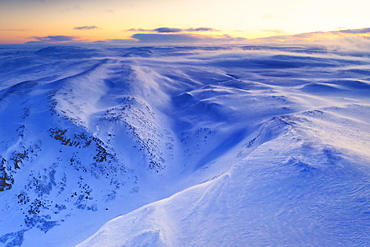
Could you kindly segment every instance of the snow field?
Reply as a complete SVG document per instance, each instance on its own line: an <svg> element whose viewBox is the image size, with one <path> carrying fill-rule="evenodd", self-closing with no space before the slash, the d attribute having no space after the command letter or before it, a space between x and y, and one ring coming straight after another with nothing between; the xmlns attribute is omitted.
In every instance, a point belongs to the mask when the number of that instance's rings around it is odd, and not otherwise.
<svg viewBox="0 0 370 247"><path fill-rule="evenodd" d="M115 48L100 46L93 49L60 46L23 51L1 53L0 72L0 152L5 180L11 187L1 192L1 213L0 242L6 246L292 246L365 246L370 244L369 231L370 119L368 58L316 47L313 54L311 46L281 47L170 47Z"/></svg>

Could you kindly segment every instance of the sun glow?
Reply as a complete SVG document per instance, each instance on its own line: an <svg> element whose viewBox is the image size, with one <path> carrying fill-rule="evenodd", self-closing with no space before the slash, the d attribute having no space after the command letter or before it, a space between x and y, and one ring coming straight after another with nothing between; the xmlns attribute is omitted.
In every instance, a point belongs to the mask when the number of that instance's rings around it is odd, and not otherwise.
<svg viewBox="0 0 370 247"><path fill-rule="evenodd" d="M306 0L301 1L283 0L278 2L269 0L231 0L227 1L221 0L176 1L162 0L148 1L150 0L128 1L109 0L103 1L98 0L86 1L82 0L52 1L21 0L17 1L0 0L0 43L21 43L29 41L38 41L43 37L63 35L73 37L75 42L117 39L130 39L135 33L126 30L135 29L143 29L150 30L160 27L170 27L184 29L203 27L208 27L214 30L203 32L197 32L196 35L205 35L206 37L223 38L227 35L234 37L253 39L263 37L282 35L292 35L300 33L311 33L319 31L329 31L341 29L361 28L370 21L366 10L370 6L369 2L362 0L355 0L349 5L340 5L332 0L321 1L317 0L310 1ZM300 37L299 40L313 40L323 35L317 34L310 37ZM76 29L74 28L95 25L96 29ZM342 35L326 35L330 38L341 37ZM194 35L196 33L183 31L182 34ZM230 43L236 41L230 39Z"/></svg>

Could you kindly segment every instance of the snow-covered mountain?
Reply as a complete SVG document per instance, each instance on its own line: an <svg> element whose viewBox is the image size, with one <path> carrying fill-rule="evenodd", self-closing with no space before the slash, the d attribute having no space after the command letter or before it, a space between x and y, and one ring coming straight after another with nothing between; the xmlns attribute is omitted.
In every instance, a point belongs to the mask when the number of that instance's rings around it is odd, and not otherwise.
<svg viewBox="0 0 370 247"><path fill-rule="evenodd" d="M276 46L126 47L92 46L15 47L5 46L0 49L0 206L0 244L6 246L364 246L370 245L370 88L370 55L303 45L287 47Z"/></svg>

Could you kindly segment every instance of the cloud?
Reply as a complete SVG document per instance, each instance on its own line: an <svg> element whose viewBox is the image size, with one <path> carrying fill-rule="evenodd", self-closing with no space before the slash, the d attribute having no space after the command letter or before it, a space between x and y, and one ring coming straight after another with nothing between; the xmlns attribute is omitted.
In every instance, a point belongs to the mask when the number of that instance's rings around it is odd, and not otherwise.
<svg viewBox="0 0 370 247"><path fill-rule="evenodd" d="M81 42L77 39L79 38L74 36L56 35L58 36L52 36L40 37L36 36L32 37L32 38L37 40L27 42L27 44L47 44L60 43L77 42Z"/></svg>
<svg viewBox="0 0 370 247"><path fill-rule="evenodd" d="M130 44L137 43L139 40L132 38L128 39L111 39L100 41L95 41L92 43L107 44Z"/></svg>
<svg viewBox="0 0 370 247"><path fill-rule="evenodd" d="M146 43L175 43L194 42L198 42L202 40L202 38L201 37L189 34L142 34L138 33L140 34L135 34L131 36L133 38L139 40L139 42Z"/></svg>
<svg viewBox="0 0 370 247"><path fill-rule="evenodd" d="M229 43L242 42L246 40L245 38L241 37L233 37L229 35L223 35L211 36L192 33L179 33L175 32L171 33L167 33L168 30L157 30L165 33L139 33L133 34L130 38L118 39L114 39L100 40L91 42L87 40L82 40L81 37L73 36L68 36L62 35L41 37L37 36L31 37L33 40L26 43L29 44L50 44L77 43L81 44L85 43L110 44L126 44L149 43L165 43L169 44L174 43Z"/></svg>
<svg viewBox="0 0 370 247"><path fill-rule="evenodd" d="M360 29L350 29L335 31L338 32L343 33L358 34L363 34L370 33L370 28L362 28Z"/></svg>
<svg viewBox="0 0 370 247"><path fill-rule="evenodd" d="M52 36L40 37L36 37L39 41L52 42L60 42L73 41L77 38L73 36L56 35L58 36Z"/></svg>
<svg viewBox="0 0 370 247"><path fill-rule="evenodd" d="M298 41L314 41L331 40L335 40L341 38L348 38L352 37L361 36L370 37L370 28L363 28L359 29L348 29L342 30L324 31L320 31L303 33L291 35L279 35L262 38L256 39L253 41L273 41L271 42L279 41L277 42L283 41L287 41L291 42Z"/></svg>
<svg viewBox="0 0 370 247"><path fill-rule="evenodd" d="M124 30L122 31L135 32L140 32L151 31L151 29L147 29L137 28L132 28L130 29Z"/></svg>
<svg viewBox="0 0 370 247"><path fill-rule="evenodd" d="M141 43L213 43L218 42L220 43L239 42L245 41L247 39L240 37L233 37L228 35L214 36L209 36L183 33L169 34L168 33L164 34L158 33L160 34L144 33L138 33L131 36L133 38L137 40Z"/></svg>
<svg viewBox="0 0 370 247"><path fill-rule="evenodd" d="M38 37L33 37L39 41L50 42L60 42L71 41L75 40L76 37L72 36L71 36L57 35L59 36L54 36Z"/></svg>
<svg viewBox="0 0 370 247"><path fill-rule="evenodd" d="M152 30L159 33L175 33L182 32L183 30L179 28L174 28L163 27L154 29Z"/></svg>
<svg viewBox="0 0 370 247"><path fill-rule="evenodd" d="M316 39L324 38L324 35L319 32L311 32L309 33L303 33L291 35L277 35L266 37L253 39L252 41L263 42L284 42L303 41L312 41Z"/></svg>
<svg viewBox="0 0 370 247"><path fill-rule="evenodd" d="M212 39L223 42L242 42L247 40L247 38L241 37L233 37L229 35L225 34L225 35L215 37L215 38Z"/></svg>
<svg viewBox="0 0 370 247"><path fill-rule="evenodd" d="M96 26L81 26L79 27L75 27L72 29L79 30L87 30L100 29Z"/></svg>
<svg viewBox="0 0 370 247"><path fill-rule="evenodd" d="M134 28L132 28L125 31L136 32L147 32L166 33L172 33L191 32L201 32L216 31L220 31L216 29L208 27L190 28L186 29L179 28L161 27L153 29Z"/></svg>
<svg viewBox="0 0 370 247"><path fill-rule="evenodd" d="M214 28L204 27L200 27L198 28L193 28L185 29L185 31L190 32L199 32L214 31L220 31Z"/></svg>

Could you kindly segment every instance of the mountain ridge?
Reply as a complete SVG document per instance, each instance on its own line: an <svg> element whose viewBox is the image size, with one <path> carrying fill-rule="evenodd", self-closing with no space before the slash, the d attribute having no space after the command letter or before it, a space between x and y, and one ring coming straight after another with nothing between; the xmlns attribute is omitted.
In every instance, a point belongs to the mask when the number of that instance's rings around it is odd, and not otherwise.
<svg viewBox="0 0 370 247"><path fill-rule="evenodd" d="M370 141L369 126L369 83L366 73L360 73L370 62L367 58L343 56L322 49L320 53L305 53L310 47L277 48L246 49L242 47L226 48L178 47L110 48L96 46L92 50L81 47L43 48L39 50L1 54L0 70L0 137L0 183L1 213L0 242L6 246L88 246L114 246L118 244L164 246L266 245L313 244L365 244L370 242L365 235L370 189L366 182L370 178L368 149ZM287 233L296 237L286 238Z"/></svg>

